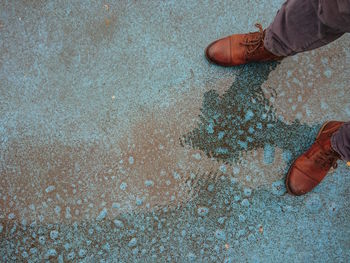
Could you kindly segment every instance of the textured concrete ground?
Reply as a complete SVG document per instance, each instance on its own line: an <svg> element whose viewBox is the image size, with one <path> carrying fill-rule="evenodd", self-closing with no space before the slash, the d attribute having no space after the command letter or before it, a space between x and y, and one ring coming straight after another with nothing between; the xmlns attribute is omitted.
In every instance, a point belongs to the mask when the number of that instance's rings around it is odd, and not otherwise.
<svg viewBox="0 0 350 263"><path fill-rule="evenodd" d="M261 22L265 27L272 21L282 1L87 1L1 0L0 5L0 249L2 262L67 262L350 262L350 170L343 162L311 193L301 197L287 195L284 185L285 175L291 162L311 144L322 123L329 119L350 120L350 55L348 35L323 48L285 59L280 63L223 68L208 64L203 55L204 48L211 41L234 32L254 31L254 22Z"/></svg>

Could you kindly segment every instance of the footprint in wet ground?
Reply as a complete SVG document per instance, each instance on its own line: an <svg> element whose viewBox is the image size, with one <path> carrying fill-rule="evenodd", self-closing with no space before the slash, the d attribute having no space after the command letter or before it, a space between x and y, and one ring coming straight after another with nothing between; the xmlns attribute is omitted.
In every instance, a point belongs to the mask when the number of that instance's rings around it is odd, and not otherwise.
<svg viewBox="0 0 350 263"><path fill-rule="evenodd" d="M213 89L205 93L202 105L199 124L197 128L186 134L180 140L182 145L186 144L196 149L200 149L208 156L213 157L220 161L231 163L239 158L243 152L260 148L264 148L264 162L268 163L272 163L274 158L274 149L277 147L283 150L283 157L289 166L296 157L308 148L313 141L317 132L321 124L311 126L301 123L297 120L290 124L285 123L277 116L273 107L265 96L261 85L267 80L270 72L274 70L279 63L273 62L271 63L245 65L237 69L238 71L236 79L230 88L221 96Z"/></svg>

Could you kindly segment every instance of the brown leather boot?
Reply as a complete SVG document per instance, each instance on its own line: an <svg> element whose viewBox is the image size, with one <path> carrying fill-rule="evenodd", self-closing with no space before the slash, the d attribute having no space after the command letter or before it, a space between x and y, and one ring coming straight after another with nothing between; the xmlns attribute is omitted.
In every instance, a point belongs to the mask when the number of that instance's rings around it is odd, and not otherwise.
<svg viewBox="0 0 350 263"><path fill-rule="evenodd" d="M331 137L334 132L336 132L345 122L333 121L329 121L323 125L318 134L315 141L309 149L295 160L288 172L286 180L286 186L289 193L293 195L302 195L310 191L321 182L332 167L337 168L337 160L340 159L340 155L331 148Z"/></svg>
<svg viewBox="0 0 350 263"><path fill-rule="evenodd" d="M221 66L234 66L244 64L251 62L259 62L280 60L283 58L275 55L265 49L264 44L264 40L265 32L262 28L261 24L255 24L256 27L259 28L259 32L250 33L246 34L235 34L215 41L208 46L205 51L206 58L211 62L217 64Z"/></svg>

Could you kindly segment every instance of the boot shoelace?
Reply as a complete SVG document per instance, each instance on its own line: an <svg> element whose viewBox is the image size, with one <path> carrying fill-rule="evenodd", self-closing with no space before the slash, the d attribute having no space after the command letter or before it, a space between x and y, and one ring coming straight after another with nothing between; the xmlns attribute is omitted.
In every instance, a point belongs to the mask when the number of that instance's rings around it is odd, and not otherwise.
<svg viewBox="0 0 350 263"><path fill-rule="evenodd" d="M322 169L327 170L330 168L328 167L333 167L335 170L338 166L337 161L339 158L338 154L332 150L328 150L330 151L326 151L322 152L317 156L315 161Z"/></svg>
<svg viewBox="0 0 350 263"><path fill-rule="evenodd" d="M254 52L263 44L264 36L264 32L261 24L257 23L255 25L259 30L259 37L257 39L253 39L251 40L247 39L245 40L247 41L239 43L245 46L253 46L255 47L250 50L248 48L247 53L250 54Z"/></svg>

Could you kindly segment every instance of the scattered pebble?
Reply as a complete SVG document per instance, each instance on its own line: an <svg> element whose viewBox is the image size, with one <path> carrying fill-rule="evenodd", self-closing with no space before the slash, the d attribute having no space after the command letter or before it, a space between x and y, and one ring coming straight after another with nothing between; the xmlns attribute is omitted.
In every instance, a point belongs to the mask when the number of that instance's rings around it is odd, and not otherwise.
<svg viewBox="0 0 350 263"><path fill-rule="evenodd" d="M194 253L190 252L190 254L189 252L187 256L189 260L195 260L196 259L196 255Z"/></svg>
<svg viewBox="0 0 350 263"><path fill-rule="evenodd" d="M239 140L238 139L237 143L242 149L247 150L248 145L247 142L246 142Z"/></svg>
<svg viewBox="0 0 350 263"><path fill-rule="evenodd" d="M176 180L180 180L181 178L180 174L176 172L173 172L173 178Z"/></svg>
<svg viewBox="0 0 350 263"><path fill-rule="evenodd" d="M219 168L219 169L222 173L226 173L227 172L227 168L226 165L222 164Z"/></svg>
<svg viewBox="0 0 350 263"><path fill-rule="evenodd" d="M195 153L197 154L193 154L192 157L197 160L200 160L201 158L201 157L200 153Z"/></svg>
<svg viewBox="0 0 350 263"><path fill-rule="evenodd" d="M125 191L127 187L127 183L123 182L120 184L120 189L124 191Z"/></svg>
<svg viewBox="0 0 350 263"><path fill-rule="evenodd" d="M263 231L263 226L260 226L259 229L259 231L262 235Z"/></svg>
<svg viewBox="0 0 350 263"><path fill-rule="evenodd" d="M244 188L244 195L248 197L251 196L252 192L253 191L249 188Z"/></svg>
<svg viewBox="0 0 350 263"><path fill-rule="evenodd" d="M8 216L8 220L9 219L11 220L15 218L15 214L14 213L10 213Z"/></svg>
<svg viewBox="0 0 350 263"><path fill-rule="evenodd" d="M57 251L54 249L49 249L45 255L46 258L55 257L57 256Z"/></svg>
<svg viewBox="0 0 350 263"><path fill-rule="evenodd" d="M246 217L244 215L240 214L239 216L239 220L240 222L244 222L246 219Z"/></svg>
<svg viewBox="0 0 350 263"><path fill-rule="evenodd" d="M40 244L43 245L45 244L45 237L44 236L40 236L38 239Z"/></svg>
<svg viewBox="0 0 350 263"><path fill-rule="evenodd" d="M280 181L276 181L272 183L272 193L277 196L281 196L285 194L286 193L286 189L285 184L283 180L278 180Z"/></svg>
<svg viewBox="0 0 350 263"><path fill-rule="evenodd" d="M110 244L109 243L105 243L102 247L105 251L109 251L110 249Z"/></svg>
<svg viewBox="0 0 350 263"><path fill-rule="evenodd" d="M241 203L243 206L248 207L250 204L249 200L247 199L243 199Z"/></svg>
<svg viewBox="0 0 350 263"><path fill-rule="evenodd" d="M220 229L219 229L215 231L215 237L220 240L224 240L226 239L226 235L224 231Z"/></svg>
<svg viewBox="0 0 350 263"><path fill-rule="evenodd" d="M332 76L332 72L331 69L327 69L324 71L324 75L328 78L330 78Z"/></svg>
<svg viewBox="0 0 350 263"><path fill-rule="evenodd" d="M137 239L135 238L133 238L129 241L128 246L131 247L135 247L137 243Z"/></svg>
<svg viewBox="0 0 350 263"><path fill-rule="evenodd" d="M49 193L55 190L55 186L51 185L49 186L45 189L46 192Z"/></svg>
<svg viewBox="0 0 350 263"><path fill-rule="evenodd" d="M150 187L154 186L154 182L151 180L146 180L144 183L146 187Z"/></svg>
<svg viewBox="0 0 350 263"><path fill-rule="evenodd" d="M27 258L29 256L27 252L25 250L24 252L23 250L22 255L23 258Z"/></svg>
<svg viewBox="0 0 350 263"><path fill-rule="evenodd" d="M202 216L206 216L209 212L209 209L206 207L198 207L197 211L198 215Z"/></svg>
<svg viewBox="0 0 350 263"><path fill-rule="evenodd" d="M250 120L254 117L254 113L250 110L247 110L246 114L245 115L245 122L249 121Z"/></svg>
<svg viewBox="0 0 350 263"><path fill-rule="evenodd" d="M214 185L213 184L209 184L207 188L208 191L211 192L214 190Z"/></svg>
<svg viewBox="0 0 350 263"><path fill-rule="evenodd" d="M30 253L32 254L36 254L37 252L37 248L34 247L30 249Z"/></svg>
<svg viewBox="0 0 350 263"><path fill-rule="evenodd" d="M81 258L85 256L86 254L86 250L84 249L80 249L78 253L79 257L81 257Z"/></svg>
<svg viewBox="0 0 350 263"><path fill-rule="evenodd" d="M59 215L61 211L61 210L60 206L56 206L55 209L54 209L56 214Z"/></svg>
<svg viewBox="0 0 350 263"><path fill-rule="evenodd" d="M209 123L209 124L206 129L209 134L213 134L214 132L214 127L213 123Z"/></svg>
<svg viewBox="0 0 350 263"><path fill-rule="evenodd" d="M115 203L112 204L112 208L117 209L119 209L121 207L120 203L113 202Z"/></svg>
<svg viewBox="0 0 350 263"><path fill-rule="evenodd" d="M73 251L71 252L67 255L67 259L69 260L73 260L75 257L75 252Z"/></svg>
<svg viewBox="0 0 350 263"><path fill-rule="evenodd" d="M103 209L99 214L96 219L97 221L101 221L101 220L105 219L105 218L107 215L107 210L108 209L104 208Z"/></svg>
<svg viewBox="0 0 350 263"><path fill-rule="evenodd" d="M124 226L123 222L117 219L116 219L113 221L115 226L119 228L123 228Z"/></svg>
<svg viewBox="0 0 350 263"><path fill-rule="evenodd" d="M141 206L143 203L144 199L142 198L137 197L136 200L136 204L137 206Z"/></svg>
<svg viewBox="0 0 350 263"><path fill-rule="evenodd" d="M71 212L70 207L66 207L66 211L65 216L66 219L70 219L72 216L71 217Z"/></svg>
<svg viewBox="0 0 350 263"><path fill-rule="evenodd" d="M54 230L50 232L50 238L53 240L57 239L59 234L58 231Z"/></svg>
<svg viewBox="0 0 350 263"><path fill-rule="evenodd" d="M224 224L226 217L220 217L218 220L219 225L220 224Z"/></svg>

